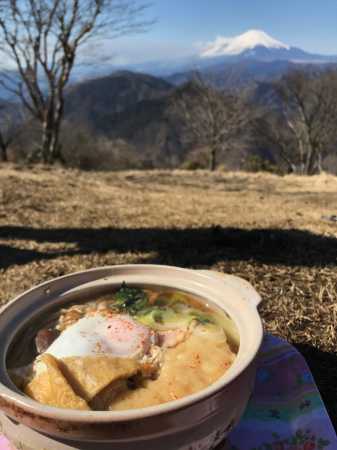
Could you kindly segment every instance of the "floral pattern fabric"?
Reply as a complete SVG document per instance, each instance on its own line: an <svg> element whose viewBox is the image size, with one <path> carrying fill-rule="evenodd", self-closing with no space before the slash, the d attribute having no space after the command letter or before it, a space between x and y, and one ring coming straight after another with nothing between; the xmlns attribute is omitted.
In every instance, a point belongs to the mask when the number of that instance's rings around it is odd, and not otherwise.
<svg viewBox="0 0 337 450"><path fill-rule="evenodd" d="M252 397L242 419L228 437L228 450L337 450L337 438L322 400L310 371L304 359L296 349L286 342L270 334L265 334L261 358L257 374ZM14 450L5 437L0 435L0 450Z"/></svg>
<svg viewBox="0 0 337 450"><path fill-rule="evenodd" d="M242 419L228 437L228 450L337 450L337 437L313 378L303 357L294 347L281 339L266 333L264 339L262 354L251 400Z"/></svg>

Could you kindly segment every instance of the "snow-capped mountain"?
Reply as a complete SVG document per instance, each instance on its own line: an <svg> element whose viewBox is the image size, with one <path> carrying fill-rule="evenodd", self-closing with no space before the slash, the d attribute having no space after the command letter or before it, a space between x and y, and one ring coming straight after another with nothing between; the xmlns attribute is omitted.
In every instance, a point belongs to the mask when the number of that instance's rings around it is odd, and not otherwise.
<svg viewBox="0 0 337 450"><path fill-rule="evenodd" d="M290 50L290 47L270 37L263 30L250 30L245 33L236 37L232 38L218 36L214 43L208 43L210 48L203 52L200 56L202 57L229 56L239 55L247 50L253 49L258 46L263 46L270 50L275 49L283 49Z"/></svg>
<svg viewBox="0 0 337 450"><path fill-rule="evenodd" d="M254 59L262 61L270 61L283 60L291 61L295 63L320 63L337 62L337 56L331 56L319 55L308 53L298 48L290 46L276 40L261 30L250 30L245 33L234 38L218 36L215 41L203 44L204 49L199 56L202 60L208 60L213 62L215 58L222 59L228 62L233 61L237 62L241 60L250 59Z"/></svg>

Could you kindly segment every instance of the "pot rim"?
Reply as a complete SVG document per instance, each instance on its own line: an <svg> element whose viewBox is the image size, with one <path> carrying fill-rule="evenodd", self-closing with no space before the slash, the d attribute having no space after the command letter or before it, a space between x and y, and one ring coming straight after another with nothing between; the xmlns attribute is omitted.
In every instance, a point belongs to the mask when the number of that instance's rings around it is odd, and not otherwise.
<svg viewBox="0 0 337 450"><path fill-rule="evenodd" d="M214 283L218 283L218 287L224 284L233 292L238 291L244 300L249 300L244 303L249 309L255 320L256 341L252 345L251 351L242 361L236 360L228 371L218 380L210 386L194 394L169 402L158 405L130 410L116 411L80 411L56 407L39 403L27 397L13 385L12 390L0 382L0 397L7 401L32 414L36 414L43 417L49 417L55 420L74 422L93 422L97 423L120 422L126 422L140 419L146 417L156 416L184 409L211 397L219 391L232 383L253 361L260 350L263 338L263 323L256 307L261 303L261 298L250 284L243 279L224 274L227 278L225 283L215 272L205 270L201 271L171 266L143 264L128 264L124 265L105 266L77 272L53 279L40 284L19 295L4 306L0 311L0 316L15 303L34 291L44 287L49 288L51 283L84 274L112 270L137 268L149 270L149 281L143 284L151 284L151 269L176 270L183 274L192 272L196 274L202 279L208 279ZM237 289L236 280L244 281L248 293ZM9 380L5 364L3 370ZM3 355L5 359L7 352L7 348ZM241 342L238 354L239 358L241 347ZM233 278L232 283L226 281ZM234 320L236 314L231 313ZM99 281L103 276L94 280ZM78 286L85 283L80 282Z"/></svg>

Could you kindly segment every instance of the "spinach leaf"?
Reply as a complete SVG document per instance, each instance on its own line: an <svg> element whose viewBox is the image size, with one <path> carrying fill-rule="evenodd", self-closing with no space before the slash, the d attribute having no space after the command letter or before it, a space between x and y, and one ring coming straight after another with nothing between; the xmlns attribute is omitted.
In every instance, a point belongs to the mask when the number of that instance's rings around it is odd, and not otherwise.
<svg viewBox="0 0 337 450"><path fill-rule="evenodd" d="M121 307L129 307L131 306L136 309L141 309L147 305L147 294L141 290L136 288L130 288L126 286L125 282L123 282L120 291L113 297L116 301L117 305Z"/></svg>

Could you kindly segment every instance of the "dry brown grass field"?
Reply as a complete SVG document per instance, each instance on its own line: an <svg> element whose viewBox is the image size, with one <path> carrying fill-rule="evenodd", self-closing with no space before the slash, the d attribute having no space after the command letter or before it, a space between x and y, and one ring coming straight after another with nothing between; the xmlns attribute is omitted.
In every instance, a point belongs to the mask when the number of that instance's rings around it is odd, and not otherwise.
<svg viewBox="0 0 337 450"><path fill-rule="evenodd" d="M29 168L2 164L0 170L0 306L25 290L49 279L69 273L98 266L131 263L147 263L166 264L192 268L207 268L240 276L250 281L265 300L261 312L266 330L294 344L302 353L309 363L335 426L337 422L337 316L336 290L337 276L337 223L321 217L337 214L337 177L326 175L307 177L291 176L279 177L267 174L189 172L175 171L88 173L36 166Z"/></svg>

